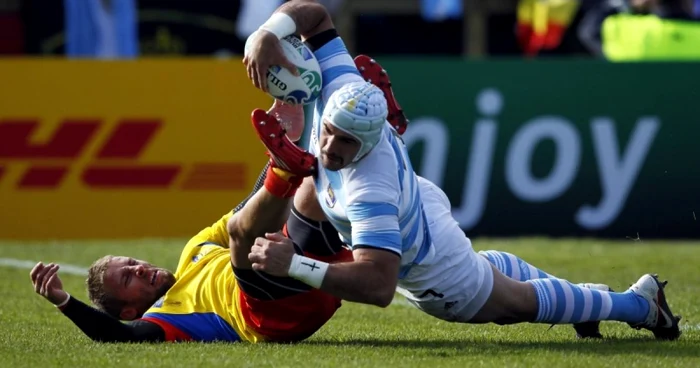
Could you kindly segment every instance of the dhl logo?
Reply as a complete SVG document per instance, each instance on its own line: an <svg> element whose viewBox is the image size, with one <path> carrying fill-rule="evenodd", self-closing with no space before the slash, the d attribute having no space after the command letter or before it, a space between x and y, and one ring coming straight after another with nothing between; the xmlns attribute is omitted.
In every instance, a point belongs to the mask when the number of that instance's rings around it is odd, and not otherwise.
<svg viewBox="0 0 700 368"><path fill-rule="evenodd" d="M246 162L197 162L189 164L147 164L138 162L139 157L154 140L163 123L160 119L132 119L120 119L85 167L80 168L80 181L89 188L109 188L128 189L177 187L184 190L244 190L246 185ZM0 181L8 174L10 164L14 162L30 162L29 167L22 173L16 187L23 189L54 189L59 188L77 159L84 155L89 144L97 139L98 133L106 124L98 119L67 119L62 121L46 142L32 143L32 137L40 126L40 119L0 119Z"/></svg>

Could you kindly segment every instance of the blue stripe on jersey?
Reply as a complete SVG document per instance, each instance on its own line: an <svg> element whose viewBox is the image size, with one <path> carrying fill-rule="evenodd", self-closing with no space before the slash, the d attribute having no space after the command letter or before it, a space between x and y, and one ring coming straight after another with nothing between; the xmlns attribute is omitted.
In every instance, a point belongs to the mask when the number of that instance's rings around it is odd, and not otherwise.
<svg viewBox="0 0 700 368"><path fill-rule="evenodd" d="M355 74L361 76L359 72L355 66L347 65L339 65L328 68L322 71L322 88L325 88L328 84L332 82L337 78L343 75L348 74Z"/></svg>
<svg viewBox="0 0 700 368"><path fill-rule="evenodd" d="M216 341L226 341L233 342L241 340L233 328L222 318L214 313L196 313L180 314L158 313L147 313L143 317L157 318L165 321L181 330L197 341L211 342Z"/></svg>
<svg viewBox="0 0 700 368"><path fill-rule="evenodd" d="M344 43L340 37L337 37L326 44L314 52L314 54L319 62L320 64L337 56L343 55L347 55L347 63L330 67L322 67L322 88L324 88L335 79L345 74L353 74L361 77Z"/></svg>
<svg viewBox="0 0 700 368"><path fill-rule="evenodd" d="M330 53L326 56L322 58L317 58L317 59L319 63L323 63L333 59L334 57L342 55L349 55L347 49L343 48L344 49L336 49L334 53Z"/></svg>
<svg viewBox="0 0 700 368"><path fill-rule="evenodd" d="M415 189L414 184L417 180L414 175L410 163L407 163L399 145L399 141L392 132L386 133L397 161L398 173L398 177L402 198L406 198L403 196L404 190L404 179L407 172L409 176L409 193L410 197L409 202L410 208L404 214L400 221L400 227L402 234L408 225L413 221L410 229L407 234L403 234L403 251L406 252L412 247L417 239L422 219L420 213L422 212L419 207L421 202L419 193Z"/></svg>
<svg viewBox="0 0 700 368"><path fill-rule="evenodd" d="M329 58L343 52L347 53L347 49L344 43L340 37L337 37L332 40L328 42L320 48L314 52L314 54L319 62Z"/></svg>
<svg viewBox="0 0 700 368"><path fill-rule="evenodd" d="M432 239L428 224L427 218L423 209L421 207L421 213L423 222L424 230L424 238L418 253L414 261L415 264L420 264L428 253L429 249L432 245Z"/></svg>
<svg viewBox="0 0 700 368"><path fill-rule="evenodd" d="M408 169L406 166L404 159L397 141L395 138L393 140L393 134L388 134L388 138L390 142L395 155L398 162L398 174L400 189L402 193L403 191L404 171Z"/></svg>
<svg viewBox="0 0 700 368"><path fill-rule="evenodd" d="M410 214L414 214L418 212L416 211L419 211L420 200L414 200L409 211L406 213ZM401 229L405 228L408 224L414 217L412 216L406 216L400 220L400 224L399 225Z"/></svg>
<svg viewBox="0 0 700 368"><path fill-rule="evenodd" d="M412 262L401 267L399 274L399 279L404 279L411 269L413 265L420 264L427 254L429 250L432 245L432 238L428 226L427 219L424 212L422 208L421 209L422 218L424 229L424 236L419 250L415 258Z"/></svg>
<svg viewBox="0 0 700 368"><path fill-rule="evenodd" d="M399 257L402 253L401 248L401 233L397 230L395 231L382 231L364 232L356 236L353 236L353 241L354 245L362 245L390 250L399 254Z"/></svg>
<svg viewBox="0 0 700 368"><path fill-rule="evenodd" d="M419 217L414 224L408 234L404 237L403 241L402 246L403 251L407 251L414 244L416 240L418 235L418 231L420 227L420 222L423 220Z"/></svg>
<svg viewBox="0 0 700 368"><path fill-rule="evenodd" d="M346 215L349 221L352 222L370 219L370 218L374 217L387 215L398 216L398 208L393 205L386 203L354 203L346 208Z"/></svg>

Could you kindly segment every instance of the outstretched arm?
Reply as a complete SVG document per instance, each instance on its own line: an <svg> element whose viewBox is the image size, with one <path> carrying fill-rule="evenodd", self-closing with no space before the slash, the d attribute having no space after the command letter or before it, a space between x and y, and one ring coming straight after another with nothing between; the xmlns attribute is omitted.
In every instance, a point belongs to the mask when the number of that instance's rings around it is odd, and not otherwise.
<svg viewBox="0 0 700 368"><path fill-rule="evenodd" d="M55 264L44 265L41 261L31 270L30 275L35 291L60 309L62 313L81 329L92 340L102 342L153 342L165 340L165 331L156 324L142 320L138 320L127 323L123 323L109 315L87 305L76 299L63 290L62 283L58 275L59 265Z"/></svg>
<svg viewBox="0 0 700 368"><path fill-rule="evenodd" d="M399 226L398 209L391 204L393 195L383 198L377 198L377 203L359 202L348 207L347 212L352 225L353 262L328 264L295 254L292 241L278 234L267 234L256 239L249 255L254 270L263 271L276 276L289 276L345 300L385 307L390 304L395 294L401 262L402 242ZM306 216L318 220L323 219L323 213L318 204L312 180L307 178L295 197L295 204ZM379 193L392 193L391 189Z"/></svg>
<svg viewBox="0 0 700 368"><path fill-rule="evenodd" d="M353 252L354 261L345 263L336 263L330 264L299 255L294 252L292 241L278 233L273 233L256 239L251 251L248 256L254 270L261 271L277 276L287 276L295 278L311 286L322 290L342 299L349 301L385 307L390 304L394 296L397 284L400 265L400 258L397 253L387 250L370 247L358 247Z"/></svg>
<svg viewBox="0 0 700 368"><path fill-rule="evenodd" d="M139 319L137 320L124 323L96 309L85 304L71 296L66 305L59 309L90 338L95 341L102 342L161 342L166 340L165 332L161 327L154 323Z"/></svg>
<svg viewBox="0 0 700 368"><path fill-rule="evenodd" d="M320 289L345 300L385 307L389 305L393 299L398 281L397 276L399 272L400 258L397 254L388 251L370 248L360 248L353 251L354 262L331 264L322 282Z"/></svg>
<svg viewBox="0 0 700 368"><path fill-rule="evenodd" d="M345 187L351 192L346 198L351 203L345 206L345 212L350 223L354 262L330 265L325 275L315 274L311 279L323 277L320 289L347 300L362 302L384 307L389 305L395 293L400 269L402 251L402 240L400 231L398 206L392 202L393 196L375 197L363 186ZM298 272L292 264L289 275L303 281L311 276L305 268ZM377 177L374 185L382 185L381 178Z"/></svg>

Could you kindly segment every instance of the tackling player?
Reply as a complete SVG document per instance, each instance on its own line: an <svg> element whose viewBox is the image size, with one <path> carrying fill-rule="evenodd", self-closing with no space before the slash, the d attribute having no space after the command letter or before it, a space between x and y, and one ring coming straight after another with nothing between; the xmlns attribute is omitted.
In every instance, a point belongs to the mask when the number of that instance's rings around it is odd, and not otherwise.
<svg viewBox="0 0 700 368"><path fill-rule="evenodd" d="M256 241L249 257L255 269L279 276L290 276L346 300L386 307L391 301L397 288L416 307L433 316L448 321L471 323L495 322L501 324L528 322L559 324L611 320L627 322L633 327L651 330L659 339L677 339L680 334L677 317L673 315L666 302L663 284L653 275L643 275L627 292L619 293L572 284L565 280L552 277L509 253L491 251L478 255L452 215L449 200L443 191L432 183L414 173L406 148L395 130L386 121L389 113L387 87L379 88L363 79L334 28L330 18L321 5L311 1L294 1L283 4L252 39L252 51L244 60L253 83L261 88L264 73L271 64L284 64L286 60L279 47L279 39L296 32L306 39L319 61L323 76L323 94L317 101L310 150L321 162L317 175L306 179L294 200L293 215L310 222L328 219L353 250L354 262L331 264L313 261L294 253L289 240L276 237ZM283 137L258 133L275 160L292 162L300 149ZM376 74L372 80L387 77L383 71Z"/></svg>
<svg viewBox="0 0 700 368"><path fill-rule="evenodd" d="M296 250L310 259L321 259L325 262L351 261L352 253L342 249L329 256L320 257L302 249L304 244L323 242L323 235L318 231L301 227L293 218L284 226L289 214L289 201L305 175L309 174L316 161L309 154L296 156L294 165L286 165L283 171L274 163L268 164L256 186L256 192L234 210L193 237L182 250L175 274L144 261L126 257L107 256L96 261L90 269L87 282L90 299L100 310L90 307L64 291L58 273L59 265L38 263L30 273L35 291L54 304L91 339L104 342L208 341L293 342L309 337L330 319L340 305L339 299L289 277L276 277L252 270L248 255L255 238L266 234L274 239L283 237L276 232L285 227L284 233L302 243ZM266 122L270 133L284 134L274 116L284 115L293 122L304 122L298 115L292 116L289 110L301 115L301 110L285 108L283 104L276 102L269 114L261 110L255 110L251 118L255 124Z"/></svg>

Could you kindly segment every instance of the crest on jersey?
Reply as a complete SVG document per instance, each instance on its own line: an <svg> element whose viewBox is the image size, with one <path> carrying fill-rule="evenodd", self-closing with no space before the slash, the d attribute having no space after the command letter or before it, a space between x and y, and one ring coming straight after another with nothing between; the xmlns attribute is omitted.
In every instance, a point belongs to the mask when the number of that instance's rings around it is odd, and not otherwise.
<svg viewBox="0 0 700 368"><path fill-rule="evenodd" d="M153 306L151 307L157 308L161 308L163 306L164 296L160 298L153 304Z"/></svg>
<svg viewBox="0 0 700 368"><path fill-rule="evenodd" d="M209 250L205 250L200 252L199 253L192 257L192 263L196 263L197 262L206 256L209 252Z"/></svg>
<svg viewBox="0 0 700 368"><path fill-rule="evenodd" d="M336 198L333 190L330 183L329 183L328 187L326 191L326 203L329 208L333 208L336 203Z"/></svg>

